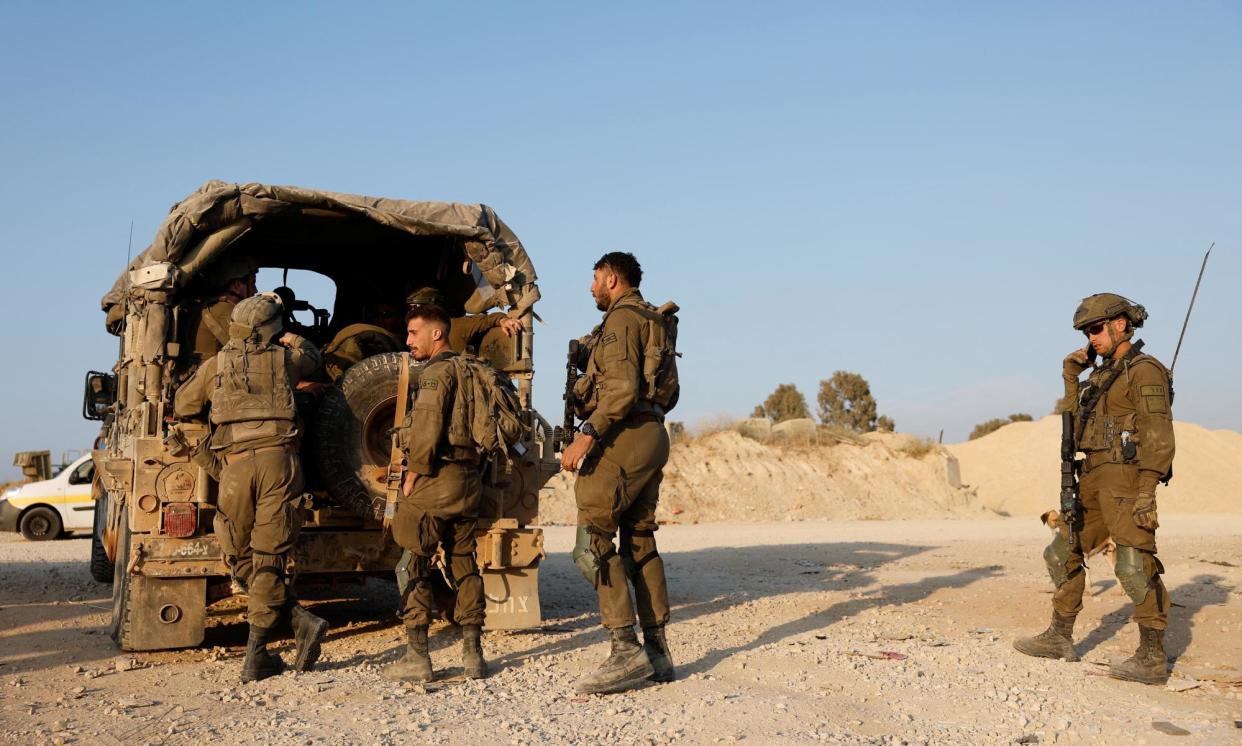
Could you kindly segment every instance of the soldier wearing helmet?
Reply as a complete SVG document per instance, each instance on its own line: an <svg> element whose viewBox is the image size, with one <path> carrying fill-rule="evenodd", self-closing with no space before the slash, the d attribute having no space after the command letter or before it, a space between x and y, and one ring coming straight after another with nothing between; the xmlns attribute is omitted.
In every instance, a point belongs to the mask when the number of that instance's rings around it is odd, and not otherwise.
<svg viewBox="0 0 1242 746"><path fill-rule="evenodd" d="M1168 677L1164 641L1170 599L1160 576L1164 569L1156 556L1156 488L1171 477L1175 447L1171 410L1172 392L1169 372L1158 360L1141 352L1143 342L1131 340L1148 316L1144 308L1117 294L1105 293L1085 297L1073 316L1073 326L1087 337L1087 345L1072 352L1063 360L1064 406L1074 414L1076 450L1084 454L1080 487L1083 518L1075 536L1071 527L1062 527L1043 554L1055 587L1051 627L1039 635L1014 641L1017 651L1033 656L1077 660L1071 636L1085 587L1084 559L1111 537L1117 545L1115 571L1121 586L1133 601L1140 640L1134 656L1108 669L1112 677L1151 684L1164 684ZM1094 367L1085 382L1078 379L1088 367Z"/></svg>
<svg viewBox="0 0 1242 746"><path fill-rule="evenodd" d="M467 347L477 347L484 334L496 327L500 327L507 337L514 337L522 328L521 322L503 313L498 313L471 315L451 318L449 334L447 340L449 348L458 353L466 351ZM408 306L428 305L446 309L445 299L439 291L431 287L423 287L409 294L406 300Z"/></svg>
<svg viewBox="0 0 1242 746"><path fill-rule="evenodd" d="M204 362L176 392L174 410L178 418L193 418L207 410L212 427L210 449L220 467L215 532L235 580L248 590L249 640L240 678L245 683L281 673L283 662L265 649L280 622L290 620L297 647L295 670L311 670L328 624L296 603L286 577L286 556L296 539L300 526L295 501L303 494L303 474L298 454L300 430L292 392L298 381L314 373L321 363L320 351L309 341L281 329L283 310L278 295L266 293L238 301L232 312L228 329L229 339L218 354Z"/></svg>
<svg viewBox="0 0 1242 746"><path fill-rule="evenodd" d="M208 358L217 353L229 340L228 330L233 309L241 301L257 294L257 264L251 259L244 257L237 259L222 259L203 273L214 290L202 304L197 319L190 319L193 338L193 349L200 360Z"/></svg>

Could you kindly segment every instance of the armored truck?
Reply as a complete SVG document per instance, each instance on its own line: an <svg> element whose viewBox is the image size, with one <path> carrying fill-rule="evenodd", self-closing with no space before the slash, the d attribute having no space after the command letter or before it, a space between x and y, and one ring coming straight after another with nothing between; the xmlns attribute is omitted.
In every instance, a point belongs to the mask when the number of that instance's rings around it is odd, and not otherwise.
<svg viewBox="0 0 1242 746"><path fill-rule="evenodd" d="M303 527L288 563L296 583L329 582L373 576L392 579L401 551L381 530L400 371L404 332L390 324L387 333L374 311L386 305L400 326L405 298L413 288L435 287L452 317L472 320L489 311L521 321L521 331L512 335L495 325L470 343L475 353L511 379L522 404L525 432L520 443L487 462L477 547L487 600L487 627L498 630L539 625L538 568L544 555L542 533L537 527L539 490L556 471L551 428L531 405L534 304L540 299L533 264L519 240L489 206L377 198L292 187L210 181L173 207L150 245L131 261L102 300L108 331L119 338L119 356L111 370L87 373L83 408L85 417L102 421L91 492L96 504L90 572L113 587L112 637L123 650L151 650L201 645L208 606L234 593L212 526L219 486L194 452L206 446L209 424L175 422L172 416L179 385L213 352L200 344L213 321L206 311L228 266L310 271L326 278L336 289L330 309L312 309L312 321L294 330L328 350L354 334L358 341L316 381L297 392L306 493L298 503ZM290 287L281 287L287 310L310 307Z"/></svg>

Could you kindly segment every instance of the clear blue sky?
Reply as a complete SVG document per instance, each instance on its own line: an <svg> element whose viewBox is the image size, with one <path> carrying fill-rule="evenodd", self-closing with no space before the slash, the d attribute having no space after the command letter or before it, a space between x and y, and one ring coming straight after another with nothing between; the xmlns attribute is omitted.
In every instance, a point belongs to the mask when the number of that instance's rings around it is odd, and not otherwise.
<svg viewBox="0 0 1242 746"><path fill-rule="evenodd" d="M719 3L636 4L290 4L200 5L7 3L0 7L0 234L4 364L0 368L0 465L18 449L87 447L96 429L79 416L82 373L114 363L117 341L104 332L98 301L123 265L131 219L137 252L149 242L168 207L209 178L291 184L396 197L491 204L529 247L544 290L537 344L536 404L552 419L558 411L562 340L585 332L598 318L587 294L591 263L607 249L633 250L645 264L647 297L681 303L684 394L675 418L693 423L720 412L743 417L780 382L794 381L813 403L817 382L839 368L862 373L899 430L960 441L976 422L1017 411L1046 414L1059 394L1060 358L1083 341L1068 321L1082 295L1112 289L1146 303L1148 350L1169 361L1203 249L1218 241L1177 372L1176 416L1208 426L1242 429L1238 319L1242 281L1242 3Z"/></svg>

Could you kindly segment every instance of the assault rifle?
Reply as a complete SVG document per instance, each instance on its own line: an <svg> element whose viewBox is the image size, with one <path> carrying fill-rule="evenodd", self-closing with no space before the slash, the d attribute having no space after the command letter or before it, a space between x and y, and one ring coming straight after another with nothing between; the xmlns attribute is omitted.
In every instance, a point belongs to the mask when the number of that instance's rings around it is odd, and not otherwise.
<svg viewBox="0 0 1242 746"><path fill-rule="evenodd" d="M1079 476L1082 466L1082 461L1076 458L1075 422L1073 413L1067 410L1062 412L1060 509L1062 519L1069 531L1069 542L1071 546L1075 543L1078 531L1082 528L1083 514L1080 495Z"/></svg>
<svg viewBox="0 0 1242 746"><path fill-rule="evenodd" d="M563 396L564 404L564 415L563 424L554 428L553 441L553 450L561 453L572 440L577 429L575 422L575 414L576 410L574 389L578 378L580 360L584 346L579 339L571 339L568 344L566 368L566 378Z"/></svg>

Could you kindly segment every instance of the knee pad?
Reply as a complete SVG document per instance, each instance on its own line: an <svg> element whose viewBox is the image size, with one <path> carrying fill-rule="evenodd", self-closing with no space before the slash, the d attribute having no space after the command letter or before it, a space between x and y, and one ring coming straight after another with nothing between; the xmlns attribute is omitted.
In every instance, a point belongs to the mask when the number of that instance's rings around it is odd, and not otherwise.
<svg viewBox="0 0 1242 746"><path fill-rule="evenodd" d="M1145 566L1145 557L1148 553L1129 546L1118 545L1116 549L1116 557L1115 574L1122 587L1135 605L1141 604L1146 598L1151 588L1151 582Z"/></svg>
<svg viewBox="0 0 1242 746"><path fill-rule="evenodd" d="M276 576L279 582L283 582L286 578L286 559L284 555L267 554L259 552L253 552L253 569L251 579L252 583L264 574L271 574Z"/></svg>
<svg viewBox="0 0 1242 746"><path fill-rule="evenodd" d="M1055 587L1059 587L1069 580L1069 574L1067 566L1071 556L1071 548L1068 542L1059 530L1050 544L1045 548L1043 556L1052 581Z"/></svg>
<svg viewBox="0 0 1242 746"><path fill-rule="evenodd" d="M574 552L575 563L583 574L596 588L600 583L610 586L609 560L618 554L613 541L613 534L604 532L589 526L578 528L578 538ZM582 550L578 547L582 545L586 545Z"/></svg>

